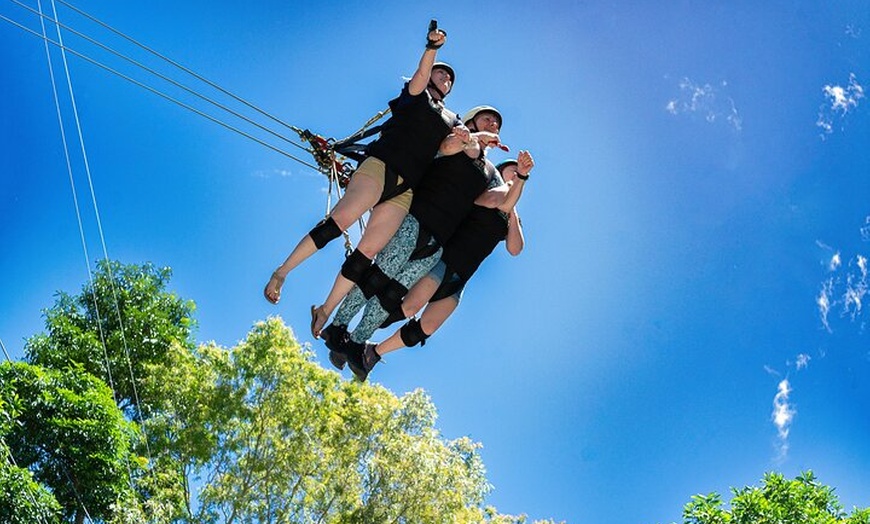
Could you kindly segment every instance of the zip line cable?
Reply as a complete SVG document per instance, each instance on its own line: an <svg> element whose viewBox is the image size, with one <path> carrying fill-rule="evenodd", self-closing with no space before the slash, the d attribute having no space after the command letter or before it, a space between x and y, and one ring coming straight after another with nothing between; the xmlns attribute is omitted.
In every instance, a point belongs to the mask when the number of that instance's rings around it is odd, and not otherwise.
<svg viewBox="0 0 870 524"><path fill-rule="evenodd" d="M285 136L222 104L167 76L135 60L85 34L70 27L37 11L18 0L9 0L13 3L37 15L110 53L163 80L208 103L213 105L250 124L300 149L308 151L305 147L294 142ZM245 102L249 107L253 106ZM53 16L57 17L56 11Z"/></svg>
<svg viewBox="0 0 870 524"><path fill-rule="evenodd" d="M286 123L277 117L261 109L244 99L238 96L206 78L176 61L171 59L105 23L63 0L57 0L57 2L67 7L139 47L194 77L226 95L243 104L264 116L285 127L292 130L294 127Z"/></svg>
<svg viewBox="0 0 870 524"><path fill-rule="evenodd" d="M115 311L118 319L121 336L130 375L134 406L139 413L141 421L141 406L130 359L130 353L126 340L124 326L119 307L117 293L106 244L102 221L97 201L89 162L84 140L83 134L66 55L63 46L63 39L60 24L55 25L59 44L61 44L61 52L71 105L79 141L83 162L91 197L98 232L109 277L109 281L112 292ZM101 336L103 340L107 370L109 367L108 351L104 337L97 299L97 290L90 272L89 259L85 250L88 263L88 268L97 320ZM147 453L150 461L152 460L148 436L143 423L142 428ZM55 0L51 0L53 14L56 20L58 16L55 4ZM132 471L127 461L127 466L132 488ZM41 25L45 23L41 17Z"/></svg>
<svg viewBox="0 0 870 524"><path fill-rule="evenodd" d="M2 340L1 338L0 341L0 349L1 347L6 359L9 363L13 362L9 354L5 345Z"/></svg>
<svg viewBox="0 0 870 524"><path fill-rule="evenodd" d="M93 277L90 267L90 257L88 253L74 179L60 103L60 99L51 59L50 50L47 43L47 34L44 41L46 56L60 129L63 142L63 146L76 212L89 281L92 289L95 289ZM99 307L94 292L93 297L98 329L103 349L103 356L110 388L116 405L118 401L108 356ZM67 78L73 107L77 122L78 120L71 83L67 69ZM134 487L132 471L129 461L125 461L128 477L132 489ZM91 520L87 509L73 486L74 492L86 515ZM82 148L85 160L85 165L87 166L86 154L83 140L81 140ZM40 0L36 0L40 10L42 9ZM42 27L44 34L46 30L43 22ZM64 55L64 66L68 66ZM82 138L79 125L79 137Z"/></svg>
<svg viewBox="0 0 870 524"><path fill-rule="evenodd" d="M38 33L27 27L1 14L1 19L35 36L44 40L49 44L53 45L78 57L140 87L200 116L205 118L223 127L255 142L269 149L315 170L320 171L319 167L287 152L221 120L174 98L156 89L130 77L86 55Z"/></svg>

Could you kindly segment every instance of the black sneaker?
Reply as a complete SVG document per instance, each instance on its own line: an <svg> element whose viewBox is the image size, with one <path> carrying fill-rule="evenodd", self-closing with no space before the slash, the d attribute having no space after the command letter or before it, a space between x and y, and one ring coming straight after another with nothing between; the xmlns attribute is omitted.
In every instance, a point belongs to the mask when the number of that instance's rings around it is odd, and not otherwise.
<svg viewBox="0 0 870 524"><path fill-rule="evenodd" d="M381 357L376 351L377 344L369 342L364 343L359 343L348 339L347 362L351 370L359 381L365 381L368 375L376 364L381 361Z"/></svg>
<svg viewBox="0 0 870 524"><path fill-rule="evenodd" d="M329 350L330 348L329 357L331 364L339 370L343 370L347 361L346 352L347 350L346 346L350 339L345 326L340 326L335 324L331 324L322 330L320 336Z"/></svg>

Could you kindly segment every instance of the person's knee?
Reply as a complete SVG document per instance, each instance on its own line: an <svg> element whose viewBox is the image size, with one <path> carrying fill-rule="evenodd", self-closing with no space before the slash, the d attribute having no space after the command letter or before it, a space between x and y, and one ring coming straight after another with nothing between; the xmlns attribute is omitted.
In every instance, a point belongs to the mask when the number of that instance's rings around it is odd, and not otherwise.
<svg viewBox="0 0 870 524"><path fill-rule="evenodd" d="M418 344L425 345L426 340L429 336L424 331L419 320L414 318L400 328L400 336L404 344L408 347L412 347Z"/></svg>
<svg viewBox="0 0 870 524"><path fill-rule="evenodd" d="M409 289L395 279L389 279L382 289L378 290L377 296L384 310L391 313L402 308L402 301L408 292Z"/></svg>
<svg viewBox="0 0 870 524"><path fill-rule="evenodd" d="M325 219L320 221L309 233L309 235L313 241L317 249L321 249L334 239L339 237L342 233L342 229L331 215Z"/></svg>
<svg viewBox="0 0 870 524"><path fill-rule="evenodd" d="M353 282L358 284L363 280L373 263L372 259L368 258L360 251L356 249L347 257L341 267L341 275Z"/></svg>
<svg viewBox="0 0 870 524"><path fill-rule="evenodd" d="M356 283L367 300L374 296L379 295L392 280L389 276L384 273L377 263L371 263L361 280Z"/></svg>

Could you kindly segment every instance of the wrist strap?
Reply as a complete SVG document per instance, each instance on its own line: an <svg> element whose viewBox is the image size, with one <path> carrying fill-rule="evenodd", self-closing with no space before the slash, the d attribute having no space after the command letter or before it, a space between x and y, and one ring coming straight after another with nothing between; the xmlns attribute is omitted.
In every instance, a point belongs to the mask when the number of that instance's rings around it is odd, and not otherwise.
<svg viewBox="0 0 870 524"><path fill-rule="evenodd" d="M520 179L524 181L526 181L531 177L527 174L528 175L522 175L524 174L517 173L516 177L517 176Z"/></svg>

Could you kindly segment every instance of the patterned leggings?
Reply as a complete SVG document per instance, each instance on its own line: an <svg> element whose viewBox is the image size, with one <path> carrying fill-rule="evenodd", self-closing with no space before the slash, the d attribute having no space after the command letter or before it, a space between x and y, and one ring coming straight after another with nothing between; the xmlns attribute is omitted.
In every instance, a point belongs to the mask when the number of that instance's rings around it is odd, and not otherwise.
<svg viewBox="0 0 870 524"><path fill-rule="evenodd" d="M415 249L420 226L416 218L409 214L405 218L394 236L380 253L376 256L375 261L383 272L407 288L411 287L431 270L440 259L441 248L428 257L416 260L408 260ZM374 296L367 300L359 289L355 286L340 305L332 324L346 327L357 313L364 308L363 317L351 333L351 339L356 342L365 342L388 316L388 312L384 310L378 298Z"/></svg>

